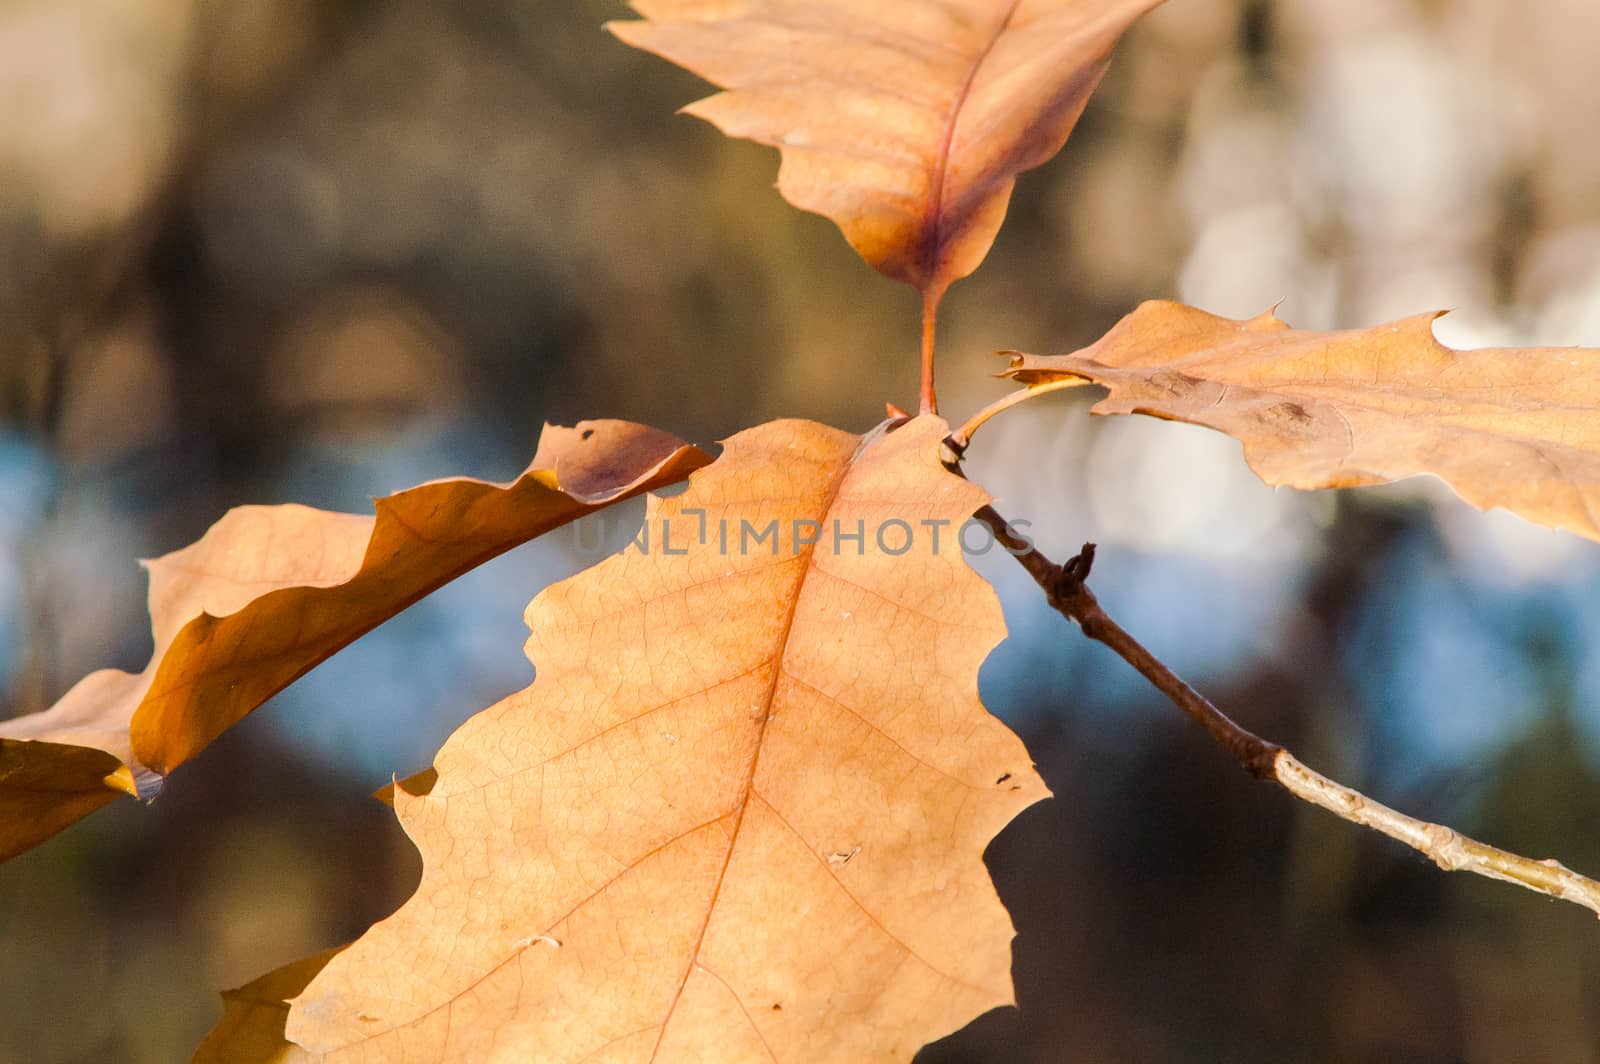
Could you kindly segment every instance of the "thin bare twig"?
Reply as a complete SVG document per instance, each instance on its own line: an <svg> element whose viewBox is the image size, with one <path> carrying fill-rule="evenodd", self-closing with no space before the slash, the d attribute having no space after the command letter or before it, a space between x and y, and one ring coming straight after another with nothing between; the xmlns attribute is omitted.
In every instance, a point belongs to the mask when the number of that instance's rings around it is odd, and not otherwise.
<svg viewBox="0 0 1600 1064"><path fill-rule="evenodd" d="M1293 795L1353 823L1369 827L1413 848L1447 871L1467 871L1580 905L1600 915L1600 883L1574 872L1554 859L1534 860L1479 842L1446 826L1409 817L1311 769L1282 747L1263 739L1234 722L1206 698L1198 693L1106 614L1086 582L1094 561L1095 545L1085 544L1082 552L1064 565L1055 565L1013 532L1004 518L991 507L984 507L975 516L986 524L1041 586L1053 608L1079 625L1085 635L1108 646L1207 731L1253 776L1277 783Z"/></svg>

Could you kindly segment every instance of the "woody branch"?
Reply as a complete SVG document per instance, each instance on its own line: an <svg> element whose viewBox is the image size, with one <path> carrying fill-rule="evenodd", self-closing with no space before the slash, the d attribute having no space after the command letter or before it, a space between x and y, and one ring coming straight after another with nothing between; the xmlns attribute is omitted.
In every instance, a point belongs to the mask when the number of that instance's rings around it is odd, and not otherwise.
<svg viewBox="0 0 1600 1064"><path fill-rule="evenodd" d="M1062 566L1052 562L1016 534L999 513L987 505L974 516L985 523L1038 583L1053 608L1080 627L1085 635L1111 648L1215 739L1253 776L1276 783L1296 797L1320 807L1345 820L1374 829L1424 854L1445 871L1465 871L1512 884L1585 907L1600 916L1600 884L1551 859L1530 859L1467 837L1447 826L1410 817L1309 768L1286 749L1243 728L1175 674L1106 613L1087 584L1095 556L1094 544L1085 544L1082 552Z"/></svg>

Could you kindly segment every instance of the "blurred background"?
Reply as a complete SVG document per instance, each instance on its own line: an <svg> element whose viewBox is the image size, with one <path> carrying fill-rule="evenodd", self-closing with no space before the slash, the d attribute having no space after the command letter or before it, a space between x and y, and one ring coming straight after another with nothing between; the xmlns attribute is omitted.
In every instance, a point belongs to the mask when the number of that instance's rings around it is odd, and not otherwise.
<svg viewBox="0 0 1600 1064"><path fill-rule="evenodd" d="M447 474L506 479L526 465L542 421L629 417L707 443L774 416L807 416L859 431L915 398L916 297L861 265L827 221L791 210L772 189L777 155L671 113L706 86L600 32L625 7L600 0L0 0L0 716L37 711L95 667L141 668L151 650L137 559L182 547L234 504L290 501L363 512L371 498ZM1240 318L1274 305L1297 327L1350 327L1452 306L1436 331L1450 344L1600 344L1600 6L1587 0L1173 0L1132 32L1064 154L1023 180L988 264L945 301L939 394L953 418L1002 393L994 347L1059 353L1090 342L1142 299L1164 295ZM1015 633L984 666L985 700L1023 735L1058 798L1026 813L990 847L990 865L1015 921L1018 1010L997 1010L923 1053L928 1061L1588 1061L1600 1059L1600 945L1592 915L1512 888L1456 874L1253 782L1117 660L1067 627L1007 558L984 557ZM1600 872L1600 546L1464 507L1435 481L1313 496L1263 488L1226 437L1145 419L1089 420L1085 393L1025 405L979 435L970 470L1058 561L1092 538L1103 547L1095 587L1114 615L1242 722L1382 800L1519 851ZM183 1061L221 1012L215 992L358 933L407 897L419 872L414 852L370 790L422 766L459 721L530 681L520 611L539 588L586 563L576 537L560 534L507 555L405 613L317 670L174 775L153 807L119 802L0 870L0 1061Z"/></svg>

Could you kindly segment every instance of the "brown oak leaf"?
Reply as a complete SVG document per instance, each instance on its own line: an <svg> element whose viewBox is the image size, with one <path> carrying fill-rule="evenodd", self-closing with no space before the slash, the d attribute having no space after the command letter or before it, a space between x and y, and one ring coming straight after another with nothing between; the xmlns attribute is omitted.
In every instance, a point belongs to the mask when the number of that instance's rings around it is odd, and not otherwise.
<svg viewBox="0 0 1600 1064"><path fill-rule="evenodd" d="M685 108L728 134L781 149L778 189L791 204L833 219L855 250L880 273L917 287L934 306L948 285L977 269L1001 227L1016 175L1044 163L1060 150L1105 71L1113 46L1128 27L1161 0L880 0L857 4L812 0L632 0L644 20L609 24L620 40L675 62L726 90Z"/></svg>
<svg viewBox="0 0 1600 1064"><path fill-rule="evenodd" d="M1095 344L1071 355L1041 356L1013 353L1008 376L1031 386L1071 377L1102 385L1111 393L1092 408L1098 414L1140 413L1208 426L1241 439L1249 466L1268 484L1307 489L1336 488L1387 482L1421 474L1437 475L1480 510L1500 506L1534 522L1600 541L1600 350L1579 347L1450 349L1433 337L1434 312L1367 329L1319 332L1292 329L1269 312L1244 322L1223 318L1174 302L1152 301L1142 304Z"/></svg>
<svg viewBox="0 0 1600 1064"><path fill-rule="evenodd" d="M196 543L145 564L150 574L149 604L155 647L149 666L139 674L103 669L84 678L47 711L0 722L0 739L8 740L0 754L0 860L24 851L122 793L151 793L162 777L203 749L218 735L331 654L438 587L512 547L620 499L681 479L709 458L666 433L622 421L596 421L569 428L547 425L534 460L521 476L505 486L468 478L435 481L377 500L375 516L332 513L296 505L239 507L229 512Z"/></svg>

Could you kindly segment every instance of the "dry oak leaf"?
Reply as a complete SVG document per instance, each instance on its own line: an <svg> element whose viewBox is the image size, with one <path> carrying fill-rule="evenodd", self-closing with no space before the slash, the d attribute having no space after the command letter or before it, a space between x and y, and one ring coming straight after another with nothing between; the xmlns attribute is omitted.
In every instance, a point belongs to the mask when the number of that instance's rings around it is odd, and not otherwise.
<svg viewBox="0 0 1600 1064"><path fill-rule="evenodd" d="M540 594L527 610L535 684L469 720L440 750L431 782L393 792L395 812L423 855L422 883L406 905L335 957L292 1004L286 1036L320 1061L898 1061L988 1009L1011 1002L1010 923L981 860L985 844L1022 809L1048 794L1022 743L978 701L977 669L1005 632L996 596L962 559L955 531L988 497L938 464L945 423L928 416L860 437L809 422L779 421L738 434L680 497L650 500L647 546L642 544Z"/></svg>
<svg viewBox="0 0 1600 1064"><path fill-rule="evenodd" d="M146 563L150 576L149 604L155 647L150 664L140 675L109 669L90 674L45 712L0 722L0 739L17 740L0 746L0 860L24 851L122 793L151 793L161 777L199 752L230 726L337 650L435 589L513 546L625 497L681 479L710 458L667 433L622 421L594 421L571 428L546 425L530 468L508 485L463 478L431 482L375 501L375 516L332 513L296 505L239 507L229 512L193 545Z"/></svg>
<svg viewBox="0 0 1600 1064"><path fill-rule="evenodd" d="M728 134L782 149L778 188L791 204L833 219L855 250L875 269L919 289L935 305L947 286L977 269L1001 226L1016 174L1046 162L1061 149L1107 66L1112 48L1127 27L1161 0L882 0L852 4L829 0L632 0L645 21L612 23L609 27L624 42L671 60L726 90L685 108Z"/></svg>
<svg viewBox="0 0 1600 1064"><path fill-rule="evenodd" d="M310 981L341 949L334 948L289 964L236 989L223 992L224 1015L192 1058L192 1064L305 1064L310 1058L304 1049L286 1041L283 1032L291 998L303 991Z"/></svg>
<svg viewBox="0 0 1600 1064"><path fill-rule="evenodd" d="M1096 343L1074 354L1047 357L1013 353L1008 376L1030 386L1073 377L1102 385L1111 393L1092 408L1096 414L1140 413L1207 426L1240 439L1250 466L1266 483L1304 489L1336 488L1388 482L1420 474L1435 474L1478 509L1502 507L1532 521L1600 541L1600 350L1579 347L1453 350L1436 341L1430 324L1443 312L1424 314L1368 329L1324 332L1293 330L1269 312L1241 322L1168 301L1149 301L1137 308Z"/></svg>
<svg viewBox="0 0 1600 1064"><path fill-rule="evenodd" d="M0 860L21 852L55 834L122 795L138 796L134 775L127 765L106 750L64 743L0 738Z"/></svg>

